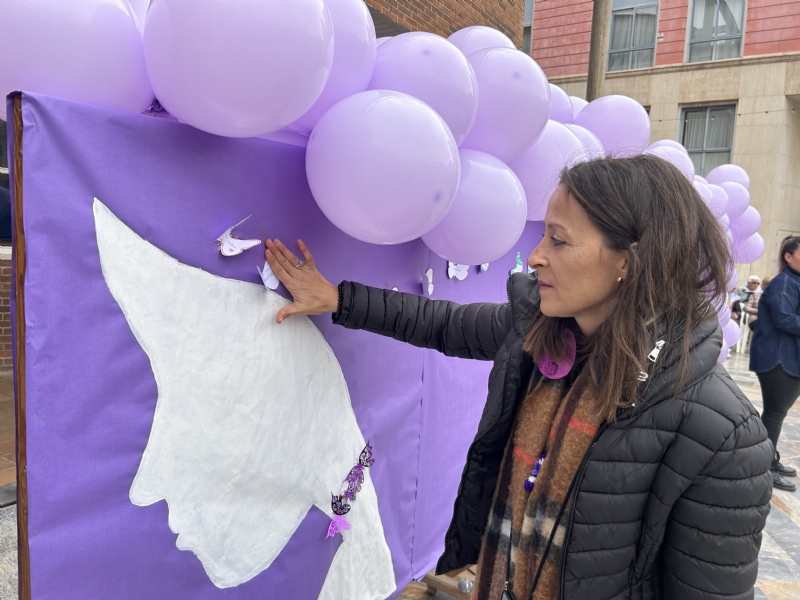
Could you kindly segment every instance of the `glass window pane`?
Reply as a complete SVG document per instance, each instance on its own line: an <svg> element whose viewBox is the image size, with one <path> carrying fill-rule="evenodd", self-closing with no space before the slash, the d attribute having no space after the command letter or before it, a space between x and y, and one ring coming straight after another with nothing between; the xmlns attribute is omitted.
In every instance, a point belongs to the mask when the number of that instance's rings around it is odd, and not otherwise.
<svg viewBox="0 0 800 600"><path fill-rule="evenodd" d="M714 152L712 153L705 153L705 160L702 169L698 171L696 167L696 172L699 172L704 177L713 169L721 165L730 163L731 152Z"/></svg>
<svg viewBox="0 0 800 600"><path fill-rule="evenodd" d="M685 114L683 129L683 145L689 150L703 150L704 144L707 111L703 109L696 111L686 111Z"/></svg>
<svg viewBox="0 0 800 600"><path fill-rule="evenodd" d="M730 149L732 146L732 140L734 120L734 107L723 107L709 109L709 118L707 130L706 149Z"/></svg>
<svg viewBox="0 0 800 600"><path fill-rule="evenodd" d="M625 8L629 8L642 5L648 5L655 4L658 2L655 0L613 0L612 5L612 10L616 10Z"/></svg>
<svg viewBox="0 0 800 600"><path fill-rule="evenodd" d="M608 66L608 71L616 71L625 70L629 68L628 66L629 62L630 52L618 52L609 55Z"/></svg>
<svg viewBox="0 0 800 600"><path fill-rule="evenodd" d="M707 39L712 37L714 33L714 24L716 9L716 0L694 0L692 15L691 39Z"/></svg>
<svg viewBox="0 0 800 600"><path fill-rule="evenodd" d="M689 155L693 162L696 174L700 174L703 173L703 153L697 153L691 152Z"/></svg>
<svg viewBox="0 0 800 600"><path fill-rule="evenodd" d="M610 37L610 50L615 50L624 49L630 47L631 38L633 23L633 10L626 11L617 11L612 14L612 21Z"/></svg>
<svg viewBox="0 0 800 600"><path fill-rule="evenodd" d="M716 49L715 60L734 58L740 57L741 38L735 38L731 39L727 39L716 41Z"/></svg>
<svg viewBox="0 0 800 600"><path fill-rule="evenodd" d="M713 42L702 42L700 43L692 43L689 47L689 57L688 62L693 62L710 61L713 57Z"/></svg>
<svg viewBox="0 0 800 600"><path fill-rule="evenodd" d="M641 8L636 11L635 17L633 39L633 48L640 47L654 46L656 34L656 6Z"/></svg>
<svg viewBox="0 0 800 600"><path fill-rule="evenodd" d="M654 49L650 48L651 49L640 50L632 52L631 68L633 69L653 67Z"/></svg>
<svg viewBox="0 0 800 600"><path fill-rule="evenodd" d="M737 35L742 33L742 21L744 10L744 0L719 0L719 13L718 11L716 34L717 36L732 35Z"/></svg>

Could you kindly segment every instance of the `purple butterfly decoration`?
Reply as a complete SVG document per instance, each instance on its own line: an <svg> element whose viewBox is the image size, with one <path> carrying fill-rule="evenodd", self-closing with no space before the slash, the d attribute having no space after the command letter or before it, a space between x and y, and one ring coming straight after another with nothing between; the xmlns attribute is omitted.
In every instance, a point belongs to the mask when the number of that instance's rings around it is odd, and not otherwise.
<svg viewBox="0 0 800 600"><path fill-rule="evenodd" d="M358 463L350 471L344 481L345 486L345 491L339 496L332 494L331 506L334 514L334 518L329 526L326 538L332 537L341 531L346 531L350 529L350 524L344 517L350 510L350 506L347 501L354 501L364 482L364 469L372 466L375 462L372 456L372 447L368 442L360 455Z"/></svg>

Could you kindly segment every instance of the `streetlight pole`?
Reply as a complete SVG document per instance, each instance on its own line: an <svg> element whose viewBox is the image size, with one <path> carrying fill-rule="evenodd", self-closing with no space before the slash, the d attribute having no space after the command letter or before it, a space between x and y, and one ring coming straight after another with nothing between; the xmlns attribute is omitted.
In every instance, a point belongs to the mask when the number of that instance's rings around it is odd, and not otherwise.
<svg viewBox="0 0 800 600"><path fill-rule="evenodd" d="M588 73L586 96L586 100L590 102L603 95L604 82L608 57L612 0L593 0L593 10Z"/></svg>

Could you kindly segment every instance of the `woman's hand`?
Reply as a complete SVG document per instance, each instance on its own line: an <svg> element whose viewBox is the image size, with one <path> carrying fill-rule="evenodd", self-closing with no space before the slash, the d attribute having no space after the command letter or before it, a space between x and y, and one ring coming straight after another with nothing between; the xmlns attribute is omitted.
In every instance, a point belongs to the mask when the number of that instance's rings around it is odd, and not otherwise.
<svg viewBox="0 0 800 600"><path fill-rule="evenodd" d="M276 322L281 323L285 318L295 315L316 315L328 312L335 312L338 308L338 289L324 278L315 267L313 256L302 241L298 239L297 244L303 256L303 260L298 259L286 246L277 239L273 240L267 239L265 257L275 275L293 296L294 302L290 305L281 309L277 315Z"/></svg>

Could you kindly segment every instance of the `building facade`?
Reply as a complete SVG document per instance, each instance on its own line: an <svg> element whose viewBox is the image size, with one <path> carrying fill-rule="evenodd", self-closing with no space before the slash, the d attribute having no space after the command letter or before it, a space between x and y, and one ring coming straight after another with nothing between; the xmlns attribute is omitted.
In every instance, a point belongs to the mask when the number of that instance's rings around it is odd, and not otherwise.
<svg viewBox="0 0 800 600"><path fill-rule="evenodd" d="M765 255L753 264L740 266L740 275L775 275L779 242L787 235L800 234L800 0L613 0L605 94L623 94L635 98L647 108L651 118L652 140L670 138L685 144L701 176L720 164L732 162L746 168L751 178L751 201L764 218L760 231L766 242ZM593 2L589 0L539 0L535 6L531 53L553 82L571 94L585 98Z"/></svg>

